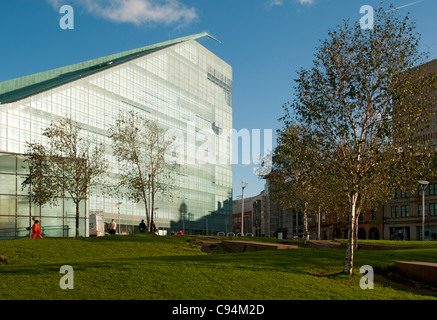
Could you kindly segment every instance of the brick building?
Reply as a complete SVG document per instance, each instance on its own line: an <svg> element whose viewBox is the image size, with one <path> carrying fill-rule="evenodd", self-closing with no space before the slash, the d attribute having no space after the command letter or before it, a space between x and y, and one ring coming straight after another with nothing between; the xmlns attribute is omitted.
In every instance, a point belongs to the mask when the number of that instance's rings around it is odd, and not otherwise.
<svg viewBox="0 0 437 320"><path fill-rule="evenodd" d="M318 215L309 217L309 227L310 239L318 239L320 234L320 240L347 239L349 226L349 219L347 213L337 214L327 214L321 211L319 219ZM358 230L358 239L364 239L381 240L384 236L384 229L383 227L384 223L382 214L383 210L383 206L375 209L369 210L359 215Z"/></svg>

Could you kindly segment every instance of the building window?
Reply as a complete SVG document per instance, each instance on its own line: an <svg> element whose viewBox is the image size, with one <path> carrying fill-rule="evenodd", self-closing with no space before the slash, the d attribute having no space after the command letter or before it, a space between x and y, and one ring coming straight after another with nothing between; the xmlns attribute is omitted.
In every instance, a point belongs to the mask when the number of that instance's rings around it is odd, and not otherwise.
<svg viewBox="0 0 437 320"><path fill-rule="evenodd" d="M401 207L401 217L409 217L409 205L404 205L402 206Z"/></svg>
<svg viewBox="0 0 437 320"><path fill-rule="evenodd" d="M429 204L429 214L430 216L434 216L436 215L437 207L437 203L432 203L434 204Z"/></svg>
<svg viewBox="0 0 437 320"><path fill-rule="evenodd" d="M377 214L376 209L372 209L371 213L371 217L372 221L376 220L377 216Z"/></svg>
<svg viewBox="0 0 437 320"><path fill-rule="evenodd" d="M418 216L420 216L421 218L422 214L422 204L419 204L418 207ZM425 203L425 212L426 214L426 209L427 205Z"/></svg>
<svg viewBox="0 0 437 320"><path fill-rule="evenodd" d="M398 206L392 206L391 209L391 216L392 218L396 218L400 215L397 214L399 214L398 209L399 211Z"/></svg>
<svg viewBox="0 0 437 320"><path fill-rule="evenodd" d="M436 190L435 189L435 184L429 184L428 189L429 187L429 195L434 195Z"/></svg>
<svg viewBox="0 0 437 320"><path fill-rule="evenodd" d="M359 221L362 222L364 221L364 216L362 212L359 216Z"/></svg>

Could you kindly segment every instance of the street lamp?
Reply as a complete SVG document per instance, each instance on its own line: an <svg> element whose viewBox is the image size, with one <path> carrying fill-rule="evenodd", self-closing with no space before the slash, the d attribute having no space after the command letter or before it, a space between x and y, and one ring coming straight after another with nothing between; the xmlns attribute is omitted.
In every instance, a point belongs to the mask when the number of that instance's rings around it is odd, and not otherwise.
<svg viewBox="0 0 437 320"><path fill-rule="evenodd" d="M422 241L426 240L425 239L425 200L425 192L427 185L428 187L429 182L424 180L419 181L419 182L422 193Z"/></svg>
<svg viewBox="0 0 437 320"><path fill-rule="evenodd" d="M122 203L123 202L119 202L115 204L118 210L118 232L120 235L120 207Z"/></svg>
<svg viewBox="0 0 437 320"><path fill-rule="evenodd" d="M154 211L155 215L154 224L154 230L152 231L156 232L156 227L157 217L157 213L158 215L157 210L160 208L153 208L152 213L152 215Z"/></svg>
<svg viewBox="0 0 437 320"><path fill-rule="evenodd" d="M183 220L183 235L185 235L185 216L186 212L184 211L182 212L181 213Z"/></svg>
<svg viewBox="0 0 437 320"><path fill-rule="evenodd" d="M240 180L242 184L242 205L241 222L241 236L245 235L244 234L244 228L243 230L244 224L244 190L249 182L242 180Z"/></svg>
<svg viewBox="0 0 437 320"><path fill-rule="evenodd" d="M205 218L206 222L205 220L206 226L206 235L208 235L208 214ZM208 212L210 216L211 214L216 212L216 210L212 211L210 209Z"/></svg>

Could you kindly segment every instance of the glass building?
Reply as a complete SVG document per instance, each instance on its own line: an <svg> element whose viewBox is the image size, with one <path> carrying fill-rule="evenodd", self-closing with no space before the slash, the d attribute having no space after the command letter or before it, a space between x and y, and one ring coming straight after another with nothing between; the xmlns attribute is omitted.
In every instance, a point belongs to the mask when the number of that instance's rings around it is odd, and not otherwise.
<svg viewBox="0 0 437 320"><path fill-rule="evenodd" d="M181 131L184 139L183 162L175 181L176 189L173 198L158 197L155 203L156 213L156 224L164 234L184 229L186 234L212 234L231 231L232 201L232 136L228 133L232 131L232 67L198 43L196 39L209 36L206 32L100 58L0 83L0 238L13 238L28 237L31 217L39 217L45 236L74 236L75 210L73 202L67 198L59 200L57 206L44 205L40 208L31 202L27 190L22 189L21 184L27 172L24 156L27 142L43 142L42 134L52 121L61 117L70 117L107 146L106 157L109 163L111 175L118 173L118 163L111 151L108 129L116 120L120 111L135 111L164 128ZM88 219L90 212L103 214L105 222L120 221L120 232L134 233L142 219L146 220L144 205L129 200L106 196L98 191L91 191L88 200L84 200L81 209L80 234L88 237ZM199 155L204 148L208 140L208 154L213 155L214 161L199 161Z"/></svg>

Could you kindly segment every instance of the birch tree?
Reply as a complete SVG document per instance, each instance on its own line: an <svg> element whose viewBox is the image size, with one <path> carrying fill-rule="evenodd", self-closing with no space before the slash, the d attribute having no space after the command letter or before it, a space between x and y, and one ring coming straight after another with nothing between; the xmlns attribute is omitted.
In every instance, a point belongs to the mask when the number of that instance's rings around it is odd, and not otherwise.
<svg viewBox="0 0 437 320"><path fill-rule="evenodd" d="M305 130L297 125L291 125L278 133L278 144L274 151L271 172L265 176L269 181L271 195L284 208L292 208L298 212L303 212L304 235L303 239L305 244L309 239L308 222L308 217L311 213L318 212L320 207L326 207L331 200L332 193L326 192L327 184L322 184L324 171L322 170L326 164L316 148L317 144L313 137L305 134Z"/></svg>
<svg viewBox="0 0 437 320"><path fill-rule="evenodd" d="M69 118L63 118L58 121L53 121L50 126L43 133L46 143L27 143L27 150L25 155L29 164L29 174L23 182L23 186L29 186L29 191L33 202L41 206L46 203L55 204L59 198L67 196L71 198L75 205L76 217L75 236L79 237L80 202L86 200L91 189L103 186L103 176L107 170L108 166L104 156L105 150L103 144L83 134L81 126Z"/></svg>
<svg viewBox="0 0 437 320"><path fill-rule="evenodd" d="M174 186L177 164L166 161L166 154L172 151L172 141L165 138L165 130L152 121L148 120L135 112L130 112L123 114L121 113L115 124L110 127L109 133L112 140L113 152L118 160L119 166L119 183L118 187L123 190L122 194L137 203L144 203L148 232L154 231L155 201L157 195L165 195L171 198Z"/></svg>
<svg viewBox="0 0 437 320"><path fill-rule="evenodd" d="M419 35L414 32L414 24L406 18L399 18L396 11L389 11L379 8L376 12L374 29L361 30L359 22L351 23L346 21L334 30L330 30L326 39L322 41L316 52L312 68L301 69L296 80L295 99L284 107L285 114L283 118L284 130L296 124L317 143L310 149L318 154L326 165L322 175L335 182L337 190L347 201L349 209L349 228L344 273L352 275L355 243L354 234L360 212L390 199L393 188L404 189L417 184L417 178L424 178L430 167L433 152L430 145L417 138L428 125L432 109L428 107L432 102L428 93L436 83L436 77L423 77L414 67L424 61L424 55L419 52Z"/></svg>

